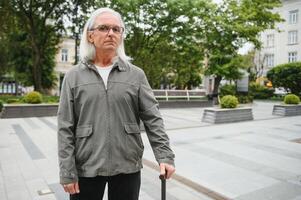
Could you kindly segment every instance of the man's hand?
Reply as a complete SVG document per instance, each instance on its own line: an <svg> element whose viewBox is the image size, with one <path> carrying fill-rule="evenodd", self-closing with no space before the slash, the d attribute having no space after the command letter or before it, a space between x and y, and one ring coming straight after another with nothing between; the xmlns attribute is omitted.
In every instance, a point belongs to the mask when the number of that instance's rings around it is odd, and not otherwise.
<svg viewBox="0 0 301 200"><path fill-rule="evenodd" d="M169 179L175 171L175 169L172 165L165 163L160 163L160 175L162 175L167 179Z"/></svg>
<svg viewBox="0 0 301 200"><path fill-rule="evenodd" d="M78 182L74 182L76 183L64 184L63 185L64 191L70 194L75 194L80 192L79 190L79 186Z"/></svg>

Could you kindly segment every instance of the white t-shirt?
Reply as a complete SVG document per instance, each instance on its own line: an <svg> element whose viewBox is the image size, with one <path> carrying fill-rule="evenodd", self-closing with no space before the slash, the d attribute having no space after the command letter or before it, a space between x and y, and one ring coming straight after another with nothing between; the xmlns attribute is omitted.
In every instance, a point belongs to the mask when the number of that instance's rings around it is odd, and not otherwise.
<svg viewBox="0 0 301 200"><path fill-rule="evenodd" d="M102 78L103 81L105 85L105 89L107 89L107 85L108 77L113 67L113 65L112 65L105 67L101 67L96 65L96 67L99 73Z"/></svg>

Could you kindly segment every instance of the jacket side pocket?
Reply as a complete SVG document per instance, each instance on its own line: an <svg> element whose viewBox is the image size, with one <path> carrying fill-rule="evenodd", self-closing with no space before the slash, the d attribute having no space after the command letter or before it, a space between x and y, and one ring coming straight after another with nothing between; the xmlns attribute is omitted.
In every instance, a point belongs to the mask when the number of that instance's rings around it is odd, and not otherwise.
<svg viewBox="0 0 301 200"><path fill-rule="evenodd" d="M126 143L127 149L131 152L129 153L130 157L134 156L134 160L139 160L142 158L144 147L142 139L140 134L140 130L139 126L135 123L128 123L124 124L124 127L126 135Z"/></svg>
<svg viewBox="0 0 301 200"><path fill-rule="evenodd" d="M93 133L92 125L86 125L82 126L78 126L76 129L76 133L75 150L75 154L76 162L82 164L84 164L88 159L92 153L93 145L93 144L91 140L92 131Z"/></svg>

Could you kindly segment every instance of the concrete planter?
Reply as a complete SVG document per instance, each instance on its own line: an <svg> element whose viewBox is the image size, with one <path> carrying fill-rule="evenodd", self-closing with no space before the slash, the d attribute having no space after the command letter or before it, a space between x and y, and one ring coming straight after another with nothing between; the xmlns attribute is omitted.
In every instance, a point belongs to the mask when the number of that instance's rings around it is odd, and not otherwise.
<svg viewBox="0 0 301 200"><path fill-rule="evenodd" d="M52 116L57 116L58 104L5 104L4 106L0 117L3 118L14 118L33 117L37 117Z"/></svg>
<svg viewBox="0 0 301 200"><path fill-rule="evenodd" d="M272 114L275 115L286 116L290 116L301 115L301 104L297 105L294 105L285 104L281 105L274 105Z"/></svg>
<svg viewBox="0 0 301 200"><path fill-rule="evenodd" d="M14 118L33 117L34 117L57 116L58 104L5 104L3 108L2 114L2 116L0 112L0 118ZM189 101L181 101L173 100L171 101L159 101L159 107L162 108L178 108L199 107L205 107L212 106L212 101L201 101L197 100Z"/></svg>
<svg viewBox="0 0 301 200"><path fill-rule="evenodd" d="M253 120L253 117L252 108L248 108L246 107L244 108L225 109L217 108L209 108L204 110L202 121L205 122L217 124L220 123L227 123L244 121Z"/></svg>

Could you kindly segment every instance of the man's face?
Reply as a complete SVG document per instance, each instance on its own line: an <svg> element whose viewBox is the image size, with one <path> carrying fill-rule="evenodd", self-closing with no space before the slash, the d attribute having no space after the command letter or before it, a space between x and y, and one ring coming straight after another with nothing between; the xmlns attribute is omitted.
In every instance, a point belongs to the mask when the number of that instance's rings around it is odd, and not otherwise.
<svg viewBox="0 0 301 200"><path fill-rule="evenodd" d="M88 32L88 38L89 42L93 43L96 49L96 52L108 53L113 51L115 52L121 41L122 36L123 32L123 28L121 26L120 20L115 16L109 13L103 13L97 17L94 23L92 30Z"/></svg>

